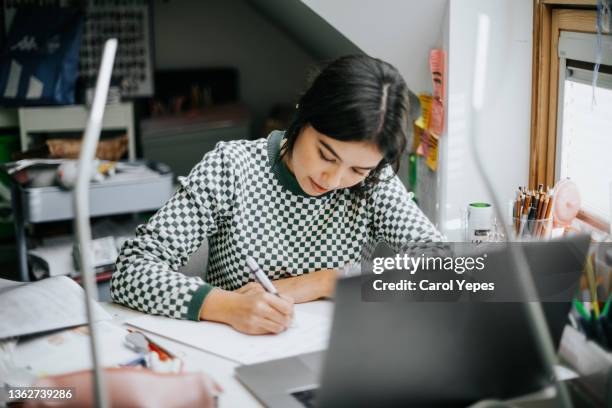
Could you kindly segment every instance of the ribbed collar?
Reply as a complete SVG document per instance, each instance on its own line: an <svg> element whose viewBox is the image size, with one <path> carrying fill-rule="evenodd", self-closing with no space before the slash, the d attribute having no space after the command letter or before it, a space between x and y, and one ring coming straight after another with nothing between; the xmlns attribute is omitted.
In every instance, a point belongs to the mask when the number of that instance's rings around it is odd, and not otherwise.
<svg viewBox="0 0 612 408"><path fill-rule="evenodd" d="M284 137L284 131L272 131L268 138L268 162L276 178L283 187L295 194L310 198L322 198L332 193L331 191L320 196L312 196L308 194L302 189L294 175L280 158L281 145Z"/></svg>

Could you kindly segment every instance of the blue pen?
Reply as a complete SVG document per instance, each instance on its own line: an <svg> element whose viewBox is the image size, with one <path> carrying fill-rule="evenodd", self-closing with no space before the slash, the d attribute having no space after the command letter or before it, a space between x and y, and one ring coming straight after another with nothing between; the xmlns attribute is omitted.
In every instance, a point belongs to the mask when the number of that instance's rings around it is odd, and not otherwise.
<svg viewBox="0 0 612 408"><path fill-rule="evenodd" d="M140 355L139 357L134 360L121 364L119 365L125 367L129 367L140 366L147 367L146 359L144 355Z"/></svg>

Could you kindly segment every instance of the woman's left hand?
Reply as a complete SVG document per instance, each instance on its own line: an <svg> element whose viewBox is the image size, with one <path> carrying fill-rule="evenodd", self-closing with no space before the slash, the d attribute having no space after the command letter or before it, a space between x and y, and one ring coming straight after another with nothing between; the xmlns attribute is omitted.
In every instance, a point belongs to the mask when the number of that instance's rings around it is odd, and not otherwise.
<svg viewBox="0 0 612 408"><path fill-rule="evenodd" d="M280 279L272 282L280 294L287 296L293 299L295 303L301 303L332 296L335 288L337 272L331 269L323 270L312 272L298 276ZM250 293L265 292L263 286L256 282L249 282L234 292L244 294Z"/></svg>
<svg viewBox="0 0 612 408"><path fill-rule="evenodd" d="M256 282L250 282L235 291L237 293L243 294L252 293L265 292L265 290L262 285Z"/></svg>

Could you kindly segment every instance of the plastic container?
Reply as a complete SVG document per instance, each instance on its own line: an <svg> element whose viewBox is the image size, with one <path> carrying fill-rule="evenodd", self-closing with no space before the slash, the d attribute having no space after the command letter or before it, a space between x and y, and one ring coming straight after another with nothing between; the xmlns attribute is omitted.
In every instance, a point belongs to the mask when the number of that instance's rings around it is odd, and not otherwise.
<svg viewBox="0 0 612 408"><path fill-rule="evenodd" d="M488 242L493 226L493 208L490 203L478 202L470 203L467 208L467 221L466 240L469 242Z"/></svg>
<svg viewBox="0 0 612 408"><path fill-rule="evenodd" d="M512 230L515 232L515 237L519 240L547 240L551 238L553 226L552 217L545 219L538 219L526 220L522 219L520 220L513 216Z"/></svg>

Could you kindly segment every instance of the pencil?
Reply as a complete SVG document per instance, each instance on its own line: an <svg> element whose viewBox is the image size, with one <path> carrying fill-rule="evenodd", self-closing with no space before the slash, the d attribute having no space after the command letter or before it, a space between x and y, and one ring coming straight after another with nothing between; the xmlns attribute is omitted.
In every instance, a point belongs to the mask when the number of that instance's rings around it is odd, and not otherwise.
<svg viewBox="0 0 612 408"><path fill-rule="evenodd" d="M538 236L543 235L542 233L545 226L545 221L541 221L546 219L545 213L550 199L547 192L543 200L541 199L540 205L540 209L539 209L537 218L539 221L538 229L537 230L537 234Z"/></svg>
<svg viewBox="0 0 612 408"><path fill-rule="evenodd" d="M531 204L533 204L532 206L534 209L533 214L533 218L538 219L538 213L537 211L539 207L540 201L540 194L538 190L535 194L535 201Z"/></svg>
<svg viewBox="0 0 612 408"><path fill-rule="evenodd" d="M521 223L519 233L519 237L522 236L524 230L527 225L528 214L529 212L531 200L531 196L530 196L529 192L527 192L523 205L522 213L521 218Z"/></svg>
<svg viewBox="0 0 612 408"><path fill-rule="evenodd" d="M591 301L593 310L596 318L599 318L600 310L597 295L595 274L594 273L592 259L594 255L593 254L587 258L586 266L585 267L589 289L591 297Z"/></svg>
<svg viewBox="0 0 612 408"><path fill-rule="evenodd" d="M516 198L514 215L515 221L515 232L518 234L520 227L520 223L521 203L521 190L519 186L519 189L517 193L517 198Z"/></svg>
<svg viewBox="0 0 612 408"><path fill-rule="evenodd" d="M541 219L543 214L543 209L546 199L548 199L548 195L546 193L542 193L540 197L539 205L537 211L537 215L536 219Z"/></svg>
<svg viewBox="0 0 612 408"><path fill-rule="evenodd" d="M531 195L528 193L525 198L523 209L523 213L522 215L526 217L527 215L528 217L529 210L531 207Z"/></svg>
<svg viewBox="0 0 612 408"><path fill-rule="evenodd" d="M551 192L548 199L546 209L544 216L544 219L548 220L546 222L543 226L543 231L542 233L545 237L548 233L548 230L551 226L549 221L551 216L553 206L554 202L554 192Z"/></svg>

